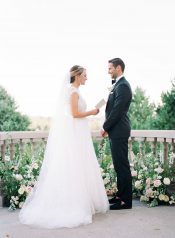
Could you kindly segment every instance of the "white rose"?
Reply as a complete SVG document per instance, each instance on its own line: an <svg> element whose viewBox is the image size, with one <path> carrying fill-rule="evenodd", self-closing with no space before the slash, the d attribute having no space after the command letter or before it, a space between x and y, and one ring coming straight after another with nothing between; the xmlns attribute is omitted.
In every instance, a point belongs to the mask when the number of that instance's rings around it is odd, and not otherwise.
<svg viewBox="0 0 175 238"><path fill-rule="evenodd" d="M165 197L165 195L164 194L160 194L159 196L159 200L162 201L164 201Z"/></svg>
<svg viewBox="0 0 175 238"><path fill-rule="evenodd" d="M166 202L170 201L169 200L169 198L166 194L164 200Z"/></svg>
<svg viewBox="0 0 175 238"><path fill-rule="evenodd" d="M13 176L17 179L16 180L20 181L24 178L23 177L21 174L17 174Z"/></svg>
<svg viewBox="0 0 175 238"><path fill-rule="evenodd" d="M153 192L152 188L148 188L150 189L146 189L146 196L148 197L152 197L153 196Z"/></svg>
<svg viewBox="0 0 175 238"><path fill-rule="evenodd" d="M25 202L20 202L19 204L19 208L22 208L24 203Z"/></svg>
<svg viewBox="0 0 175 238"><path fill-rule="evenodd" d="M149 201L149 197L148 199L147 197L142 195L140 198L140 201L143 202Z"/></svg>
<svg viewBox="0 0 175 238"><path fill-rule="evenodd" d="M159 187L161 185L161 181L158 179L156 180L154 180L154 185L155 187Z"/></svg>
<svg viewBox="0 0 175 238"><path fill-rule="evenodd" d="M18 191L18 192L21 196L25 191L25 186L21 186Z"/></svg>
<svg viewBox="0 0 175 238"><path fill-rule="evenodd" d="M38 169L39 167L37 163L33 163L32 167L35 169Z"/></svg>
<svg viewBox="0 0 175 238"><path fill-rule="evenodd" d="M131 171L132 176L135 177L137 176L137 171L133 171L135 170Z"/></svg>
<svg viewBox="0 0 175 238"><path fill-rule="evenodd" d="M138 189L142 189L141 181L139 180L138 179L135 183L135 187Z"/></svg>
<svg viewBox="0 0 175 238"><path fill-rule="evenodd" d="M159 162L157 162L156 161L155 166L158 166L159 164Z"/></svg>
<svg viewBox="0 0 175 238"><path fill-rule="evenodd" d="M10 161L10 156L5 156L5 161Z"/></svg>
<svg viewBox="0 0 175 238"><path fill-rule="evenodd" d="M163 172L165 170L160 167L157 168L155 168L154 171L158 173L158 174Z"/></svg>
<svg viewBox="0 0 175 238"><path fill-rule="evenodd" d="M146 180L146 184L149 185L151 184L151 178L147 178Z"/></svg>
<svg viewBox="0 0 175 238"><path fill-rule="evenodd" d="M169 178L165 178L164 177L163 182L165 185L169 185L170 183L170 179Z"/></svg>
<svg viewBox="0 0 175 238"><path fill-rule="evenodd" d="M104 181L104 183L105 185L109 183L109 179L105 178Z"/></svg>
<svg viewBox="0 0 175 238"><path fill-rule="evenodd" d="M109 168L112 169L114 168L114 165L112 163Z"/></svg>

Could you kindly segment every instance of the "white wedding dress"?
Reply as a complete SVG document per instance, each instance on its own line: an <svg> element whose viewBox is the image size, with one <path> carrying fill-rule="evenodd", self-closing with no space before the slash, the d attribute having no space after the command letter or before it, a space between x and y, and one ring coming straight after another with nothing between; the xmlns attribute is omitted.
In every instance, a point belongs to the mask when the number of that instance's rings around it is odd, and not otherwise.
<svg viewBox="0 0 175 238"><path fill-rule="evenodd" d="M50 132L50 136L47 143L44 160L42 166L38 180L33 190L28 196L24 205L19 214L19 218L21 223L38 227L51 228L69 227L70 228L91 223L93 214L98 213L104 213L109 209L109 205L102 178L99 165L94 150L87 118L72 118L70 110L70 97L71 93L76 92L79 94L79 101L78 106L80 111L86 111L86 103L80 94L78 89L72 86L69 86L68 91L67 104L64 111L64 122L57 122L55 127Z"/></svg>

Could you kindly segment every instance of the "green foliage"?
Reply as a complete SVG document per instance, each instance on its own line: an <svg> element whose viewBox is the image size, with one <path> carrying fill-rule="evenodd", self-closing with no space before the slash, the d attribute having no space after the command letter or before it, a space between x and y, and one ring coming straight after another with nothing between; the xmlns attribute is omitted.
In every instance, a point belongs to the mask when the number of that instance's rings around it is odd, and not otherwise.
<svg viewBox="0 0 175 238"><path fill-rule="evenodd" d="M131 128L134 129L149 129L147 130L153 129L154 114L155 109L155 105L149 102L149 98L145 96L145 93L141 88L137 87L134 92L133 94L133 98L130 107L129 112L129 116L131 123Z"/></svg>
<svg viewBox="0 0 175 238"><path fill-rule="evenodd" d="M36 149L35 155L33 152L31 144L27 144L25 148L25 152L21 155L18 144L16 145L14 158L11 161L9 155L5 155L5 160L0 160L0 180L2 184L3 194L6 199L8 201L7 205L10 205L10 209L15 210L13 209L20 208L21 208L25 200L27 195L32 189L36 181L39 174L40 169L44 155L44 145L40 144Z"/></svg>
<svg viewBox="0 0 175 238"><path fill-rule="evenodd" d="M112 161L111 155L109 152L109 142L107 138L103 138L99 144L98 145L98 156L97 156L99 164L100 164L102 177L103 179L105 188L108 195L112 195L117 192L116 181L116 175Z"/></svg>
<svg viewBox="0 0 175 238"><path fill-rule="evenodd" d="M156 129L165 130L175 130L175 82L173 83L172 81L172 86L171 90L166 92L167 93L162 93L161 97L162 101L162 104L158 106L156 111L157 113L157 118L155 124Z"/></svg>
<svg viewBox="0 0 175 238"><path fill-rule="evenodd" d="M20 114L17 110L16 112L17 107L15 102L13 98L7 94L6 90L2 87L0 85L0 131L24 131L29 130L28 125L29 127L30 122L28 117Z"/></svg>

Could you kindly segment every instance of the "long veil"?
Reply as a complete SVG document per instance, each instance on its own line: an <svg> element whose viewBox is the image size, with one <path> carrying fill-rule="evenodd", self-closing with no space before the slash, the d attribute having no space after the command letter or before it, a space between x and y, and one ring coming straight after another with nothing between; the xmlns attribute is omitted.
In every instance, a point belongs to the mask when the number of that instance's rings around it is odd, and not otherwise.
<svg viewBox="0 0 175 238"><path fill-rule="evenodd" d="M52 120L52 124L49 133L45 151L44 156L43 162L41 167L40 174L32 192L28 196L23 206L22 210L20 213L21 220L26 208L27 210L31 204L32 210L36 206L40 206L42 203L42 198L43 196L45 201L49 201L51 193L55 192L55 196L59 196L60 194L64 195L64 187L59 185L61 185L61 181L55 181L59 173L59 178L64 178L64 185L66 184L65 177L65 168L69 166L69 161L65 160L65 157L69 159L69 155L65 156L66 152L69 153L71 152L67 151L67 146L69 146L71 138L73 138L73 133L74 133L72 124L73 120L70 114L69 99L70 76L70 73L67 73L60 87L58 94L58 99L56 111L54 116ZM74 147L74 141L71 141L71 147ZM56 192L55 186L58 186Z"/></svg>
<svg viewBox="0 0 175 238"><path fill-rule="evenodd" d="M69 104L68 99L69 101L68 94L68 89L70 85L70 73L67 73L64 78L59 89L58 94L57 102L56 106L55 115L53 116L51 126L48 137L44 156L44 162L41 169L40 175L41 177L43 172L45 177L46 170L48 170L49 164L55 159L53 158L57 159L62 156L61 155L60 146L58 148L58 143L60 144L61 142L62 146L61 146L63 149L63 144L66 140L65 136L66 137L67 137L70 130L68 120L71 120L70 116L68 104Z"/></svg>

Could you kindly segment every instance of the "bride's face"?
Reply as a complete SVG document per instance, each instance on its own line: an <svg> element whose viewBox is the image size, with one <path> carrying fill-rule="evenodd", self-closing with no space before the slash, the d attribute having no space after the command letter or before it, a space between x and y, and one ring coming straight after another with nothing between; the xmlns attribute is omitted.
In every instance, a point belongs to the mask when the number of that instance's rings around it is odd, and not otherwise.
<svg viewBox="0 0 175 238"><path fill-rule="evenodd" d="M87 79L86 70L84 70L82 74L81 74L79 78L80 82L80 85L85 85L85 83Z"/></svg>

